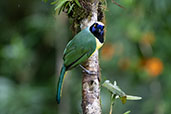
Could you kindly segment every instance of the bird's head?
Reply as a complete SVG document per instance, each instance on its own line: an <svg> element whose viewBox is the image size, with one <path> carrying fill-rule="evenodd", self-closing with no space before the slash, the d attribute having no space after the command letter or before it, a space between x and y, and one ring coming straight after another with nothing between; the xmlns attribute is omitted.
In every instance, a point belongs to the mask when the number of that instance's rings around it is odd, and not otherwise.
<svg viewBox="0 0 171 114"><path fill-rule="evenodd" d="M101 42L99 43L104 43L104 24L101 22L95 22L94 24L90 26L90 30L93 35Z"/></svg>

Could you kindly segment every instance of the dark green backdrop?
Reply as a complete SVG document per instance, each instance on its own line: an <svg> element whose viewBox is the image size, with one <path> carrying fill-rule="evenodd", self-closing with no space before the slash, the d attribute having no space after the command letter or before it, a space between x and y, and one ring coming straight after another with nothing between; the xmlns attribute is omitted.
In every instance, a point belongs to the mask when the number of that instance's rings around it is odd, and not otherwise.
<svg viewBox="0 0 171 114"><path fill-rule="evenodd" d="M80 68L75 69L68 73L65 82L62 100L60 105L57 105L55 100L57 79L62 62L62 54L66 44L72 37L72 35L69 21L66 15L62 13L60 16L56 15L53 6L49 3L53 1L44 2L40 0L1 0L0 3L0 113L5 114L77 114L81 113L81 85L82 77ZM126 93L143 97L142 101L128 101L124 106L118 99L114 107L114 114L123 114L126 110L131 110L131 114L170 114L171 98L171 69L171 18L170 11L171 13L170 0L115 0L126 8L124 9L120 8L108 0L108 4L106 14L106 25L107 31L106 42L100 53L100 62L102 77L102 82L107 79L111 81L117 81L118 84ZM103 114L109 113L110 95L106 89L102 88L101 97Z"/></svg>

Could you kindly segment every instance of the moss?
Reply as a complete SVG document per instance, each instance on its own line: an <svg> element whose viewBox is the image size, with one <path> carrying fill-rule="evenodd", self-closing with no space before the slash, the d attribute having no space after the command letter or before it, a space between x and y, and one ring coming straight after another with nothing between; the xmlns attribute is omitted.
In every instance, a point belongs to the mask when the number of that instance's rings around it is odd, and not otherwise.
<svg viewBox="0 0 171 114"><path fill-rule="evenodd" d="M81 7L77 6L79 5L74 5L74 8L73 6L72 10L68 15L68 17L72 19L73 20L72 31L73 29L73 34L79 33L78 32L82 29L80 29L80 23L83 19L88 18L90 20L92 15L91 10L92 12L91 8L92 6L91 1L87 2L86 0L79 0Z"/></svg>
<svg viewBox="0 0 171 114"><path fill-rule="evenodd" d="M71 11L68 13L68 17L71 19L73 24L72 25L73 34L74 34L78 33L81 29L80 28L80 24L83 19L86 19L91 20L92 14L92 9L93 11L92 7L93 3L97 4L98 8L98 18L97 16L98 20L99 21L100 21L104 23L105 23L105 19L104 12L105 8L104 6L105 0L79 0L79 2L81 6L81 7L77 5L75 5L73 6ZM71 8L70 7L69 5L66 9L68 10L65 12L69 12L67 11ZM73 4L77 4L74 2L73 1L71 5Z"/></svg>

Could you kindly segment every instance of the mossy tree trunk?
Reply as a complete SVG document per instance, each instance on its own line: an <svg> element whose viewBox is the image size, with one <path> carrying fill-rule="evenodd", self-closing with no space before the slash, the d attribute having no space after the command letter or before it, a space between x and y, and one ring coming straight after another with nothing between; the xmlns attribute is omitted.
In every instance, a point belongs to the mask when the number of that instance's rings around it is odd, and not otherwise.
<svg viewBox="0 0 171 114"><path fill-rule="evenodd" d="M100 75L99 64L98 55L98 51L96 51L83 65L87 70L92 71L96 73L96 75L90 75L84 72L83 71L82 89L82 106L83 114L101 114L102 110L101 112L100 89ZM100 0L79 0L81 7L74 7L72 13L71 13L72 15L69 14L73 20L73 24L72 29L74 34L78 33L81 30L91 25L95 22L98 21L102 21L104 16L103 15L102 9L101 5L102 5Z"/></svg>
<svg viewBox="0 0 171 114"><path fill-rule="evenodd" d="M91 71L96 72L96 75L90 75L86 73L83 72L82 89L82 106L83 114L101 114L100 94L100 81L99 76L100 74L98 56L98 51L97 51L84 63L84 66L87 70ZM97 22L97 16L98 2L100 1L96 0L92 0L91 3L91 16L82 20L81 25L82 28L80 29L83 29L88 26L93 24L96 20Z"/></svg>
<svg viewBox="0 0 171 114"><path fill-rule="evenodd" d="M100 85L99 74L100 76L99 68L98 55L98 51L96 51L93 56L90 57L85 64L84 63L85 68L89 70L98 73L95 75L89 75L85 73L83 73L82 88L82 106L83 114L101 114L101 110L100 97Z"/></svg>

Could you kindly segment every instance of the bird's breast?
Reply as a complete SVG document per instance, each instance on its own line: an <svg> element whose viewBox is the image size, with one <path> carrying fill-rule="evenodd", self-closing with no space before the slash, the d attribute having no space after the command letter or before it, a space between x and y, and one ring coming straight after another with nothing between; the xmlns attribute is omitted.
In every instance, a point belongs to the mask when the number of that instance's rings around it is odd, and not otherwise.
<svg viewBox="0 0 171 114"><path fill-rule="evenodd" d="M100 49L102 47L103 43L101 43L96 37L96 50Z"/></svg>

